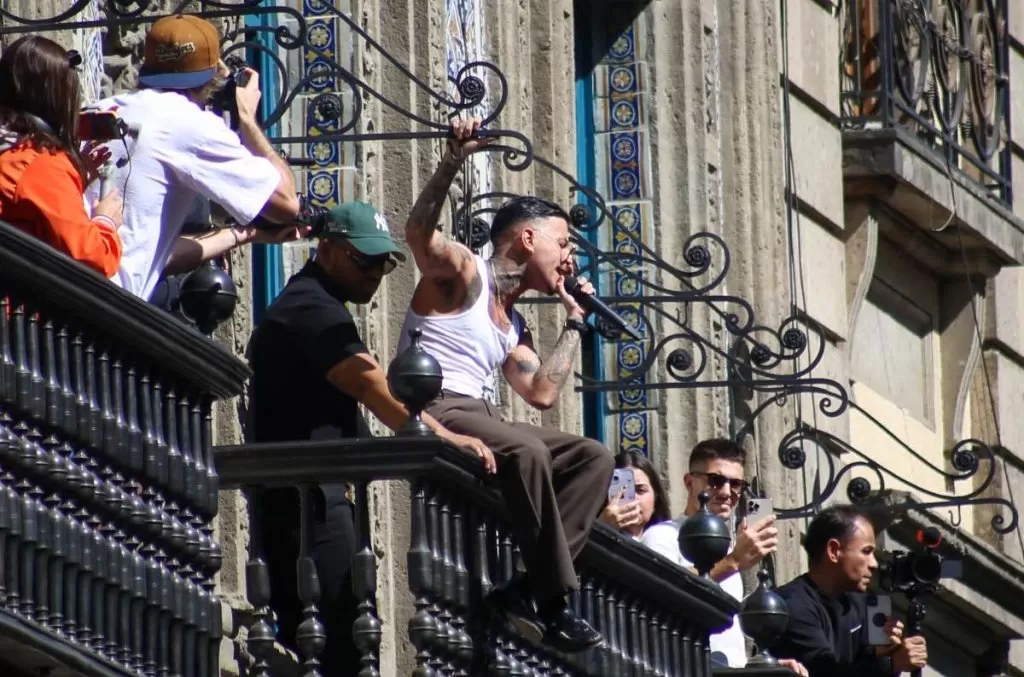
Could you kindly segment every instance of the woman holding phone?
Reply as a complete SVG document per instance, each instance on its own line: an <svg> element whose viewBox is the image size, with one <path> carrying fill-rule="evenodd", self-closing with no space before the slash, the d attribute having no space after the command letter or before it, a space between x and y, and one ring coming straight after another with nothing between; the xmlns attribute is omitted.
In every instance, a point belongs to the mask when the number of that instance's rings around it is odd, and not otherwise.
<svg viewBox="0 0 1024 677"><path fill-rule="evenodd" d="M80 61L80 56L43 37L31 35L18 39L0 54L0 219L39 239L108 278L116 272L120 264L122 244L117 232L122 220L121 198L116 191L92 205L92 215L87 213L83 200L83 192L93 173L79 151L78 119L80 104L80 82L75 67Z"/></svg>
<svg viewBox="0 0 1024 677"><path fill-rule="evenodd" d="M616 472L613 477L613 484L609 492L609 500L600 517L602 522L638 540L648 527L671 519L667 494L653 465L645 454L635 450L631 450L617 455L615 461Z"/></svg>

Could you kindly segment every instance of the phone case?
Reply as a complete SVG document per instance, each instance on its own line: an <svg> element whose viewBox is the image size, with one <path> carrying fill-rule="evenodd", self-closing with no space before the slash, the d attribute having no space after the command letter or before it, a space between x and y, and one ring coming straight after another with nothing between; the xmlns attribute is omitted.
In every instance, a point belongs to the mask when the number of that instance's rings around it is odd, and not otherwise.
<svg viewBox="0 0 1024 677"><path fill-rule="evenodd" d="M623 503L635 500L635 482L633 473L630 468L620 468L614 470L609 490L608 496L610 501L614 501L618 498L620 490L622 490L622 497L619 501Z"/></svg>
<svg viewBox="0 0 1024 677"><path fill-rule="evenodd" d="M760 519L766 516L773 514L773 503L771 499L765 498L753 498L747 500L745 514L747 518L753 520Z"/></svg>
<svg viewBox="0 0 1024 677"><path fill-rule="evenodd" d="M868 643L873 646L884 646L889 644L889 639L884 630L885 621L892 615L892 602L891 597L884 595L869 594L867 598L866 613L866 623L868 627Z"/></svg>

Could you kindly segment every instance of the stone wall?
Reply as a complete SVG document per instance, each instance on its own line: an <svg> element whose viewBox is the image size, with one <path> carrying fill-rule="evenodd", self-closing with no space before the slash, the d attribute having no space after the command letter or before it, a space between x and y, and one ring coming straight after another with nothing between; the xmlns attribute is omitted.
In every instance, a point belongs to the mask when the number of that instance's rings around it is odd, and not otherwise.
<svg viewBox="0 0 1024 677"><path fill-rule="evenodd" d="M929 267L891 266L899 275L884 273L894 244L923 260L940 236L920 236L940 225L893 217L892 210L853 191L839 120L843 113L839 62L844 26L838 4L827 0L674 0L649 3L473 0L352 0L338 5L412 73L437 92L453 93L448 77L474 57L495 61L508 80L508 103L497 124L529 136L537 152L575 175L581 148L594 168L594 182L615 215L593 239L608 249L623 229L632 228L668 265L685 270L684 242L701 230L723 237L732 256L727 282L716 290L749 300L760 324L774 328L794 312L822 328L824 357L814 374L847 386L856 399L942 468L952 442L972 435L1000 447L999 473L992 495L1013 497L1024 469L1024 430L1015 415L1024 387L1024 331L1019 311L1024 282L1019 270L1019 220L1003 214L997 265L971 253L968 269L948 257ZM720 387L655 389L606 395L605 437L613 451L634 447L648 452L668 482L673 512L682 510L689 449L701 438L733 434L762 400L754 393ZM380 206L399 235L409 208L441 157L441 140L347 143L335 148L289 148L318 162L301 174L300 187L323 204L359 197ZM864 354L892 358L891 374L916 353L865 332L866 322L883 320L873 286L895 276L934 301L929 336L930 420L921 422L860 371ZM814 458L800 481L780 466L776 448L784 432L801 423L830 433L893 463L903 477L912 477L916 467L892 460L895 449L852 414L831 418L821 412L822 397L802 396L768 409L754 428L748 471L780 507L804 504L814 496ZM380 560L378 608L384 623L381 674L405 674L413 663L404 633L411 606L404 582L409 493L403 483L376 483L371 494L375 550ZM313 3L295 3L340 62L399 107L436 120L448 111L338 20L325 19ZM972 644L944 635L951 647L937 675L987 656L999 635L1024 630L1014 612L963 586L955 598L970 614L944 612L943 619L985 618L956 627ZM223 493L218 534L225 556L219 584L234 611L226 627L233 635L245 613L244 564L249 554L246 501L238 492ZM409 264L388 277L375 301L357 312L369 348L385 366L394 354L402 319L418 275ZM509 172L494 155L475 160L472 188L537 193L572 205L567 183L545 168ZM133 85L144 31L126 28L103 35L103 92ZM991 531L991 510L964 511L962 524L979 543L973 557L1010 558L1003 566L1010 576L1024 556L1019 529L1003 537ZM497 393L507 416L579 431L583 420L582 399L568 388L558 407L540 416L503 387ZM677 304L655 325L658 336L670 331L674 317L724 351L731 341L721 317L702 304ZM581 43L593 48L582 62L598 64L589 77L595 104L590 114L594 138L577 138L576 64ZM408 131L419 127L364 91L358 131ZM779 583L804 569L799 546L803 521L786 521L775 571ZM557 338L562 311L553 305L524 306L543 356ZM605 379L645 358L642 344L603 342ZM252 305L244 302L216 338L241 355L252 326ZM1018 187L1024 186L1022 98L1013 90L1009 143ZM217 406L216 444L238 443L243 400ZM309 105L320 84L303 92L277 130L283 135L305 133ZM231 269L244 301L253 291L250 251L231 256ZM1009 16L1012 74L1024 64L1024 23L1016 11ZM7 9L41 16L65 5L15 0ZM286 63L291 78L304 76L315 59L296 49ZM224 644L225 670L243 653L243 634ZM289 270L303 262L309 250L304 243L285 252ZM651 383L672 381L663 358L646 377ZM724 362L713 357L703 380L725 378ZM951 199L942 180L931 198L939 211ZM86 44L90 36L60 35L65 44ZM1011 207L1020 218L1023 187ZM655 282L680 287L667 273ZM606 294L617 280L601 279ZM468 189L458 180L452 198Z"/></svg>

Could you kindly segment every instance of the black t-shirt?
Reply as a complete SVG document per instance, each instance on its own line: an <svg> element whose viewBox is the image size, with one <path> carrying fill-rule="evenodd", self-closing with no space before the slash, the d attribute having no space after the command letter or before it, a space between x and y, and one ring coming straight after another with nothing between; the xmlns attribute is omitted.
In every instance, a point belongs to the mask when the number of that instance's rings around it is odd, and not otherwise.
<svg viewBox="0 0 1024 677"><path fill-rule="evenodd" d="M247 351L253 373L250 388L248 439L253 442L268 442L335 439L345 437L364 437L370 434L356 401L326 380L329 370L347 358L369 352L361 339L341 292L316 262L310 261L290 279L281 293L267 309L259 327L254 331ZM344 485L323 485L322 489L328 504L344 495Z"/></svg>
<svg viewBox="0 0 1024 677"><path fill-rule="evenodd" d="M781 637L772 645L770 651L775 657L796 659L806 667L811 677L892 677L891 659L875 657L874 649L868 642L868 628L865 595L857 593L843 594L833 598L825 595L805 574L778 588L777 593L787 602L789 613L788 625Z"/></svg>

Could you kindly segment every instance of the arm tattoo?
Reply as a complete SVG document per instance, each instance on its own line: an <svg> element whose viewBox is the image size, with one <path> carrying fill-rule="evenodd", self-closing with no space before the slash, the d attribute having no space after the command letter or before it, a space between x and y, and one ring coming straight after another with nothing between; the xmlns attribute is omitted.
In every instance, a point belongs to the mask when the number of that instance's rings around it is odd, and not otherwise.
<svg viewBox="0 0 1024 677"><path fill-rule="evenodd" d="M517 358L515 362L518 372L524 375L528 375L536 373L540 367L540 364L532 358L526 357L528 358Z"/></svg>
<svg viewBox="0 0 1024 677"><path fill-rule="evenodd" d="M538 379L542 378L551 382L556 388L561 389L570 374L575 353L581 339L580 333L574 330L564 330L560 336L551 354L543 363L534 378Z"/></svg>
<svg viewBox="0 0 1024 677"><path fill-rule="evenodd" d="M432 231L437 229L438 221L452 182L461 164L454 162L443 162L419 195L409 215L405 228L406 238L428 236Z"/></svg>

